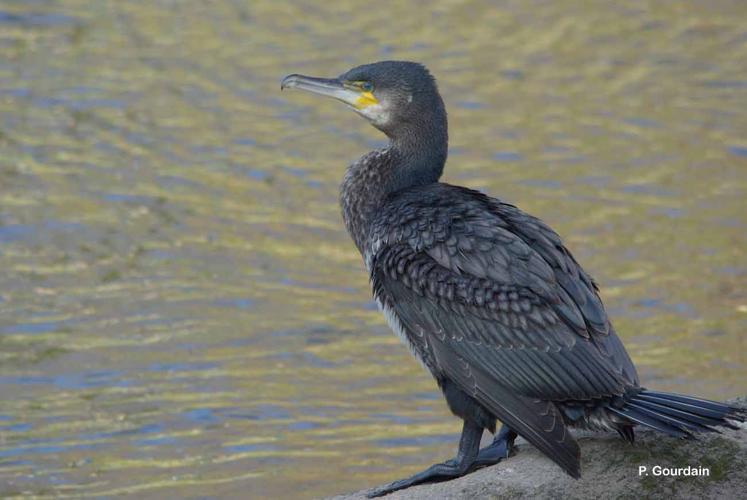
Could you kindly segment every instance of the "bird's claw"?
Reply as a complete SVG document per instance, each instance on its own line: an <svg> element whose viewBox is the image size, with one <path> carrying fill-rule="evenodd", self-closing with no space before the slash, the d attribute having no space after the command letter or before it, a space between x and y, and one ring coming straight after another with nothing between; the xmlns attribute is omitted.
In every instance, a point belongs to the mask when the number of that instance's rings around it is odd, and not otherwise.
<svg viewBox="0 0 747 500"><path fill-rule="evenodd" d="M375 498L387 495L395 491L402 489L402 480L389 483L385 485L374 488L366 493L366 498Z"/></svg>

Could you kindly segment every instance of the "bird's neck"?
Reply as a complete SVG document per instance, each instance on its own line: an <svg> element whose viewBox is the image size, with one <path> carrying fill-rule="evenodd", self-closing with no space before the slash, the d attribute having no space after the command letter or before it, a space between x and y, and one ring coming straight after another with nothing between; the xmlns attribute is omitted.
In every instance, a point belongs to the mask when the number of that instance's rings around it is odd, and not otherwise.
<svg viewBox="0 0 747 500"><path fill-rule="evenodd" d="M447 157L448 147L448 138L445 126L441 127L428 126L422 123L416 123L409 126L413 130L404 129L390 139L390 150L396 159L396 167L392 173L389 187L391 192L416 186L438 182L442 174Z"/></svg>
<svg viewBox="0 0 747 500"><path fill-rule="evenodd" d="M368 153L349 166L341 185L340 200L344 220L348 231L362 254L367 254L367 238L372 221L390 197L403 190L438 182L443 170L447 156L448 140L445 126L433 129L421 128L410 133L402 133L390 138L390 143L387 148Z"/></svg>

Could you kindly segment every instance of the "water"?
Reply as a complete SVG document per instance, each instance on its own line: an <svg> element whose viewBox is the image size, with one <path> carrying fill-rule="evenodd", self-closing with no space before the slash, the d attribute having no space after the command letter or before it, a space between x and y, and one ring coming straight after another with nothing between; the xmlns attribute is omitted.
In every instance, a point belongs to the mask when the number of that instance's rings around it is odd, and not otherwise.
<svg viewBox="0 0 747 500"><path fill-rule="evenodd" d="M738 1L630 2L592 6L582 1L435 2L428 10L408 2L268 2L4 0L0 10L0 496L96 497L130 493L146 497L313 497L357 489L403 476L452 455L461 424L449 415L433 383L388 330L372 304L361 261L341 225L336 188L346 164L384 140L342 105L299 93L279 93L279 80L290 72L333 76L356 64L386 58L423 60L437 75L450 113L451 155L445 178L500 196L549 221L603 288L603 298L647 385L721 400L746 393L747 245L747 4Z"/></svg>

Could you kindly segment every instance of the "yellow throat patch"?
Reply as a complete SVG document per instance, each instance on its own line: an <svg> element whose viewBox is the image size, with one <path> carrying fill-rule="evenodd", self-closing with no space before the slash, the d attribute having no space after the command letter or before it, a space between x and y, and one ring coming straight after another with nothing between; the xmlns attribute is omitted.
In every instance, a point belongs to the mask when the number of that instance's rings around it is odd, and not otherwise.
<svg viewBox="0 0 747 500"><path fill-rule="evenodd" d="M363 109L375 104L378 104L378 101L372 92L367 92L365 91L360 93L359 97L356 100L354 106L358 109Z"/></svg>

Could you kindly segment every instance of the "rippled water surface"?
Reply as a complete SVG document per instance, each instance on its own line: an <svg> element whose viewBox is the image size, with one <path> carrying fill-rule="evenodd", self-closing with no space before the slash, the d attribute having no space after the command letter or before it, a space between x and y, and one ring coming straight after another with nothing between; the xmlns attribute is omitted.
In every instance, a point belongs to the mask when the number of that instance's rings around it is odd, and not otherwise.
<svg viewBox="0 0 747 500"><path fill-rule="evenodd" d="M333 76L358 63L387 58L423 60L437 76L450 113L451 153L445 178L501 197L549 221L602 286L604 300L648 386L721 399L747 393L745 343L747 322L747 2L733 0L669 2L437 1L426 7L410 2L133 1L3 0L0 11L0 496L110 496L127 493L148 497L313 497L361 488L408 474L453 454L461 424L447 412L434 384L386 327L371 301L363 265L341 225L336 187L346 164L384 139L340 104L299 93L279 93L279 78L291 72Z"/></svg>

